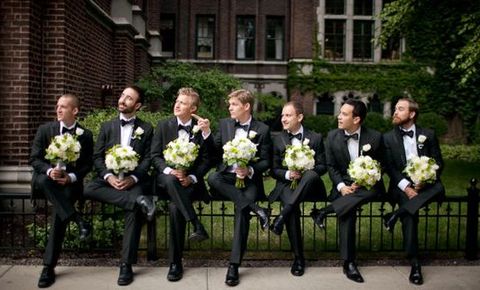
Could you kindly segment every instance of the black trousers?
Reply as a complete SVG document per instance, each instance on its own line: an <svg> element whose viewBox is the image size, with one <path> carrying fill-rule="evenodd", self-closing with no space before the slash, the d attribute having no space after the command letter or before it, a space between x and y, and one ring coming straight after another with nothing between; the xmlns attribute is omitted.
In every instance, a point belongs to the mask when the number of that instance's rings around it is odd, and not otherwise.
<svg viewBox="0 0 480 290"><path fill-rule="evenodd" d="M121 262L124 263L133 264L137 262L139 241L140 239L142 224L144 223L145 219L139 207L137 206L136 201L137 197L143 194L142 188L138 183L128 190L120 191L113 188L105 181L103 179L97 178L86 186L84 194L86 198L95 200L114 205L124 209L125 213L125 225L122 243L121 258Z"/></svg>
<svg viewBox="0 0 480 290"><path fill-rule="evenodd" d="M75 202L80 196L81 192L77 189L82 188L76 183L64 186L57 183L51 179L45 174L38 174L36 181L37 187L42 190L47 199L53 206L53 219L43 259L43 264L54 267L57 265L58 260L62 247L65 236L66 229L70 221L72 216L76 211L74 207Z"/></svg>
<svg viewBox="0 0 480 290"><path fill-rule="evenodd" d="M251 210L249 206L256 201L258 190L256 184L246 177L245 182L245 188L239 189L235 187L236 176L232 173L214 172L208 176L208 183L212 189L233 202L235 207L234 228L234 232L232 244L232 250L230 258L230 263L240 264L243 258L247 245L251 215L250 214Z"/></svg>

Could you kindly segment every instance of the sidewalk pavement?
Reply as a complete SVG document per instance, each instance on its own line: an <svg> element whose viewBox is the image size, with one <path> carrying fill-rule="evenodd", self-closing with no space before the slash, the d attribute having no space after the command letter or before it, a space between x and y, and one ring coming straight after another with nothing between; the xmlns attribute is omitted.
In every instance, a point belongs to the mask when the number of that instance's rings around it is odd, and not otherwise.
<svg viewBox="0 0 480 290"><path fill-rule="evenodd" d="M480 266L426 266L422 268L425 282L423 286L415 286L409 283L408 278L410 268L406 266L368 266L359 268L365 280L363 284L356 283L349 280L343 275L341 267L308 267L303 277L295 277L290 274L290 269L286 267L240 267L240 283L237 287L231 288L224 284L226 268L207 267L185 268L183 279L177 282L170 282L166 280L168 267L134 267L135 279L131 285L122 287L117 285L118 268L114 267L58 266L56 270L57 278L55 283L49 289L75 290L134 289L149 290L147 289L164 290L176 289L181 290L215 290L219 289L252 290L284 290L353 289L385 289L389 290L400 289L480 289ZM0 290L9 290L37 289L37 283L42 266L0 265Z"/></svg>

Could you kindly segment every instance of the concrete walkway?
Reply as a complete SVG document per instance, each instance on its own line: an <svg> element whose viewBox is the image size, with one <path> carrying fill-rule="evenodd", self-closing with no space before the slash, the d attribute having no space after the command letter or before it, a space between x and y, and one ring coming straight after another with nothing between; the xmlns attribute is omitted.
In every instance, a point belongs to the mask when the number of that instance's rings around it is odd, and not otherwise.
<svg viewBox="0 0 480 290"><path fill-rule="evenodd" d="M134 267L135 280L131 285L124 287L117 286L116 282L118 274L118 267L70 267L58 266L56 270L57 276L56 283L48 289L77 290L117 289L194 290L240 289L251 290L305 290L332 289L336 290L345 289L380 289L384 290L405 289L480 289L480 266L423 266L423 271L425 283L421 286L415 286L407 282L410 268L406 266L368 266L359 268L366 281L362 284L352 282L345 278L340 267L308 267L304 276L300 277L295 277L291 275L288 267L269 268L263 267L259 268L247 267L240 268L240 284L232 289L224 284L226 268L205 267L191 268L186 268L183 279L178 282L170 282L166 280L168 267ZM42 266L0 265L0 290L9 290L37 289L37 282Z"/></svg>

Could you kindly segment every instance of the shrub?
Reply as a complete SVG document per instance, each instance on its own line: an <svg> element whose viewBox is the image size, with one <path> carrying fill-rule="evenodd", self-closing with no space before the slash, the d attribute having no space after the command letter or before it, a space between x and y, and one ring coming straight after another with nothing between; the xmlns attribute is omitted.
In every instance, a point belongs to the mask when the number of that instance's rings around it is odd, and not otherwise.
<svg viewBox="0 0 480 290"><path fill-rule="evenodd" d="M380 132L384 133L392 129L391 120L390 118L385 118L382 114L375 112L369 112L364 122L365 126L369 128L374 129Z"/></svg>
<svg viewBox="0 0 480 290"><path fill-rule="evenodd" d="M473 145L469 146L465 145L440 145L441 149L442 155L444 159L453 160L460 160L470 162L480 162L480 145Z"/></svg>
<svg viewBox="0 0 480 290"><path fill-rule="evenodd" d="M320 133L325 137L323 138L325 138L328 132L332 129L337 128L337 121L335 117L330 115L318 115L314 116L307 116L304 121L304 123L305 127L315 132Z"/></svg>
<svg viewBox="0 0 480 290"><path fill-rule="evenodd" d="M418 118L417 123L419 126L427 128L434 130L437 136L442 136L447 133L448 127L447 121L443 117L436 113L432 112L428 112L426 113L421 113Z"/></svg>

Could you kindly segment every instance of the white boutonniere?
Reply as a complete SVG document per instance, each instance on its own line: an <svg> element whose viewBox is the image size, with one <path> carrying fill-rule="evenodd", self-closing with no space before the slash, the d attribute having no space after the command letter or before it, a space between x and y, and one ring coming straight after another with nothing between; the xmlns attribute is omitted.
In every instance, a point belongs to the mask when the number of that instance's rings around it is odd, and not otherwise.
<svg viewBox="0 0 480 290"><path fill-rule="evenodd" d="M133 139L137 139L139 140L141 139L141 135L145 132L144 131L141 127L138 127L134 132L134 134Z"/></svg>
<svg viewBox="0 0 480 290"><path fill-rule="evenodd" d="M363 145L361 150L361 154L362 156L364 152L368 152L371 148L371 145L369 144L364 144L366 145Z"/></svg>
<svg viewBox="0 0 480 290"><path fill-rule="evenodd" d="M256 138L255 137L257 134L257 132L252 130L250 132L249 130L248 137L250 139Z"/></svg>
<svg viewBox="0 0 480 290"><path fill-rule="evenodd" d="M78 136L82 135L84 132L84 130L82 128L78 127L77 127L75 131L75 134Z"/></svg>
<svg viewBox="0 0 480 290"><path fill-rule="evenodd" d="M419 135L417 140L418 146L419 149L423 149L424 145L425 140L426 142L427 137L424 135Z"/></svg>
<svg viewBox="0 0 480 290"><path fill-rule="evenodd" d="M200 127L198 125L194 125L192 129L192 133L195 134L199 132L200 131Z"/></svg>
<svg viewBox="0 0 480 290"><path fill-rule="evenodd" d="M303 145L308 145L310 141L308 138L305 138L303 142Z"/></svg>

